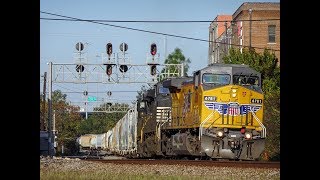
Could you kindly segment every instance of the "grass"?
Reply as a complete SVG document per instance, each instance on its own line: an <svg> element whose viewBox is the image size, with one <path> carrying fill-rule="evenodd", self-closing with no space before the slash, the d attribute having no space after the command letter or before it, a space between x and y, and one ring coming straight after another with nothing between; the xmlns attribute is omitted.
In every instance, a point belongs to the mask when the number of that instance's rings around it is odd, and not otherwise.
<svg viewBox="0 0 320 180"><path fill-rule="evenodd" d="M96 171L98 172L87 171L83 172L79 171L46 171L40 170L40 179L43 180L98 180L159 180L191 180L214 179L220 179L218 180L225 179L248 179L245 177L236 177L228 175L221 176L221 174L218 176L204 176L206 177L200 176L168 176L157 174L151 175L147 175L139 174L141 175L125 174L126 173L120 174L113 174L115 173ZM280 177L268 177L263 175L257 178L256 176L254 179L280 179Z"/></svg>
<svg viewBox="0 0 320 180"><path fill-rule="evenodd" d="M82 172L73 171L65 172L67 171L62 172L52 171L45 171L47 172L40 171L40 179L43 180L73 180L71 179L80 180L159 180L157 179L164 180L179 180L190 179L197 180L204 179L200 177L180 176L172 176L156 175L158 174L152 175L140 175L120 174L115 174L104 172L86 172L80 173Z"/></svg>

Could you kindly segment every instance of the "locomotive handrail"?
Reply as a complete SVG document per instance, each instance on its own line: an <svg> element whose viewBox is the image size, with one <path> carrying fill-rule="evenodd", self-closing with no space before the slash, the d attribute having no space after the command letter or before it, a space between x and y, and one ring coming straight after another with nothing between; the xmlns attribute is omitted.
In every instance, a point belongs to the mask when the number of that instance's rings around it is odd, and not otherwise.
<svg viewBox="0 0 320 180"><path fill-rule="evenodd" d="M156 140L162 139L161 138L161 127L166 123L168 122L158 122L157 124L156 133L156 137L155 135Z"/></svg>
<svg viewBox="0 0 320 180"><path fill-rule="evenodd" d="M206 119L202 122L201 122L199 130L199 140L201 140L203 126L214 114L216 111L211 111L213 112L209 114Z"/></svg>
<svg viewBox="0 0 320 180"><path fill-rule="evenodd" d="M254 110L250 110L253 116L260 126L261 126L262 130L261 138L265 138L266 136L266 128L258 118L253 111Z"/></svg>
<svg viewBox="0 0 320 180"><path fill-rule="evenodd" d="M140 131L141 140L141 144L143 141L143 131L146 124L149 120L151 117L152 116L147 116L145 121Z"/></svg>

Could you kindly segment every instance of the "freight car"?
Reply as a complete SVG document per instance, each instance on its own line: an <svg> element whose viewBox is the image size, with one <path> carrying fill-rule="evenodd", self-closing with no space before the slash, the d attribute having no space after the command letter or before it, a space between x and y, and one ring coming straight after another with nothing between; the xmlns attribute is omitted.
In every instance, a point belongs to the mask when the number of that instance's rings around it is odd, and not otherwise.
<svg viewBox="0 0 320 180"><path fill-rule="evenodd" d="M111 131L105 148L113 153L135 157L146 158L162 157L171 158L183 157L192 158L226 159L243 160L257 160L265 147L266 129L263 123L263 105L264 97L261 88L261 74L246 65L232 64L213 64L195 72L192 77L172 77L159 82L137 99L137 103L136 108L131 109L125 117L121 119Z"/></svg>
<svg viewBox="0 0 320 180"><path fill-rule="evenodd" d="M77 137L77 142L80 146L79 152L82 153L87 153L87 155L99 155L106 154L104 150L104 149L106 146L105 144L106 140L105 140L107 132L102 134L87 134L83 135L78 138Z"/></svg>
<svg viewBox="0 0 320 180"><path fill-rule="evenodd" d="M136 142L136 138L137 130L136 132L137 122L137 113L136 108L131 108L128 112L123 118L119 120L113 128L105 133L101 134L85 134L76 139L79 146L79 152L84 153L88 155L95 155L99 156L110 155L130 155L130 157L136 154L137 147Z"/></svg>

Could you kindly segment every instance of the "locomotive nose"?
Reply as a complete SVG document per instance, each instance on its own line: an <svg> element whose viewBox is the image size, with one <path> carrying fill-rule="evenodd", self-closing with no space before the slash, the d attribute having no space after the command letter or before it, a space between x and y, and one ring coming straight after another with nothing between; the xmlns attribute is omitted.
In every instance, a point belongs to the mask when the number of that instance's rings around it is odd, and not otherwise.
<svg viewBox="0 0 320 180"><path fill-rule="evenodd" d="M231 88L230 95L232 98L236 98L237 96L237 90L238 92L237 88Z"/></svg>

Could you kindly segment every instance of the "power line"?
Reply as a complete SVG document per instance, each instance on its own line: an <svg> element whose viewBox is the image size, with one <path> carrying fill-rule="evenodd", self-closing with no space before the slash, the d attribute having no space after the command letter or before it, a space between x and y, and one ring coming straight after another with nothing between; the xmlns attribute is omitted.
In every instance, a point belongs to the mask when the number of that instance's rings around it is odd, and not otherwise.
<svg viewBox="0 0 320 180"><path fill-rule="evenodd" d="M89 22L97 24L105 25L109 26L116 27L124 29L132 30L142 32L155 34L168 36L173 37L181 38L185 39L194 40L205 42L209 42L223 44L231 45L235 46L244 47L250 47L248 46L240 45L236 44L219 42L196 38L189 37L177 35L170 34L158 32L145 30L141 29L132 28L123 26L115 25L99 22L94 21L90 20L85 20L77 18L51 13L40 11L42 13L55 16L67 18L82 21ZM269 48L251 47L249 48L262 49L267 49ZM278 49L272 49L270 50L277 51L281 51Z"/></svg>
<svg viewBox="0 0 320 180"><path fill-rule="evenodd" d="M190 21L186 20L103 20L85 19L70 19L52 18L41 18L40 16L40 19L44 20L48 20L65 21L86 21L105 22L116 22L135 23L198 23L217 22L230 22L249 21L278 21L281 19L264 19L246 20L219 20L221 21L215 20L211 21L205 20L194 20Z"/></svg>
<svg viewBox="0 0 320 180"><path fill-rule="evenodd" d="M118 92L122 93L135 92L139 92L137 91L116 91L110 90L110 92L114 93L114 92L118 93ZM109 91L89 91L87 92L94 93L106 93ZM61 93L83 93L83 91L81 92L77 91L79 92L74 91L70 91L72 92L68 91L70 92L66 91Z"/></svg>

